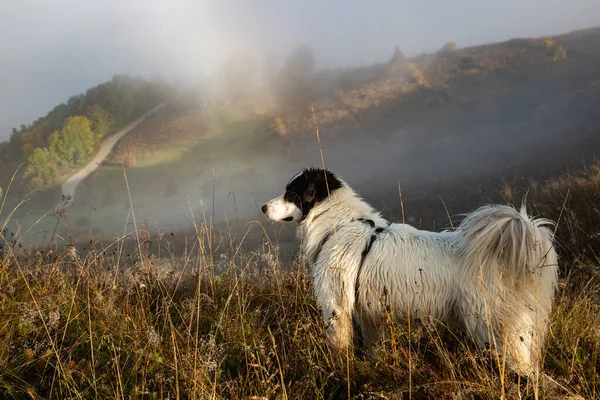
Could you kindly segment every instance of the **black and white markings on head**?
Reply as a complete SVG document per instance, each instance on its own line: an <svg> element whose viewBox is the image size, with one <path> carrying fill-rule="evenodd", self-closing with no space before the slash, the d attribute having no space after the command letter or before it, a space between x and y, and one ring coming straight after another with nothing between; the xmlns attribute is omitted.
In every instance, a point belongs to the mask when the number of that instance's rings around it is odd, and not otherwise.
<svg viewBox="0 0 600 400"><path fill-rule="evenodd" d="M324 200L334 191L342 187L344 185L333 172L319 168L308 168L293 176L286 186L286 191L283 197L285 201L293 203L301 210L303 217L306 217L312 208L318 203Z"/></svg>

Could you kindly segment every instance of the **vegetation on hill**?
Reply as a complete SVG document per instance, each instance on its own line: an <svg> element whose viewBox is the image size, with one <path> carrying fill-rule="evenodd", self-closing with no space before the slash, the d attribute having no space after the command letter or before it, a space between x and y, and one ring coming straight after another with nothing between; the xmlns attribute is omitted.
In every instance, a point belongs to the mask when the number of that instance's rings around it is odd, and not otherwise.
<svg viewBox="0 0 600 400"><path fill-rule="evenodd" d="M362 67L316 70L313 50L304 44L293 50L279 68L272 59L266 58L263 73L252 54L234 55L222 65L214 98L204 96L205 88L201 90L206 104L240 108L253 115L265 118L265 128L279 135L294 138L299 133L312 133L313 121L307 105L313 104L319 123L330 135L339 132L351 132L365 127L371 122L402 120L403 125L432 107L460 104L467 98L477 97L481 105L504 114L502 94L519 82L535 81L547 77L559 77L566 74L590 75L582 70L590 57L597 57L598 30L589 30L551 38L514 40L504 43L467 48L457 48L455 43L449 42L438 52L409 58L397 47L387 62ZM82 165L106 135L114 132L167 97L169 90L165 84L117 75L110 81L88 90L86 94L73 97L30 125L15 129L8 143L0 144L0 186L5 188L11 175L21 162L30 162L21 170L24 177L17 182L24 189L45 188L58 183L75 168ZM164 111L160 117L142 126L119 144L116 155L112 160L133 165L149 151L168 147L172 140L177 143L207 130L202 107L191 107L193 101L187 106ZM92 135L84 128L88 125L83 119L76 130L65 125L71 116L88 119ZM262 79L268 88L258 82ZM488 98L497 95L496 101Z"/></svg>
<svg viewBox="0 0 600 400"><path fill-rule="evenodd" d="M258 119L263 119L263 129L285 138L285 142L312 151L314 122L308 105L312 104L322 130L328 136L343 135L347 143L357 137L392 136L400 128L425 141L422 130L433 140L433 136L440 135L446 139L457 131L461 134L469 131L492 132L498 138L508 132L516 135L524 129L525 117L533 116L533 123L543 125L559 115L554 109L565 110L561 102L583 111L578 102L590 104L600 91L586 84L600 78L595 68L600 56L597 47L600 35L598 30L588 30L545 39L518 39L502 43L459 49L454 42L448 42L438 52L409 58L397 47L387 62L356 68L316 69L314 54L309 46L300 46L291 52L280 67L269 58L265 62L265 72L261 73L255 58L250 54L234 55L224 63L212 91L204 87L194 88L196 94L165 109L122 139L111 157L111 161L133 166L142 159L156 156L156 160L173 159L169 153L180 153L179 148L197 140L212 132L211 117L220 111L244 111L251 125ZM565 48L569 48L569 59L554 56L558 53L566 55ZM597 124L588 120L590 126L579 130L597 129ZM535 126L530 131L539 132L541 127ZM305 146L309 134L310 144Z"/></svg>
<svg viewBox="0 0 600 400"><path fill-rule="evenodd" d="M66 175L85 164L102 139L116 131L169 97L169 87L161 82L151 82L126 76L115 76L112 80L92 88L84 94L71 97L68 102L58 105L44 117L40 118L30 125L23 125L18 129L14 128L9 141L0 145L0 187L4 187L20 163L28 162L17 180L19 187L13 187L17 192L22 193L19 189L29 190L46 188L58 183Z"/></svg>
<svg viewBox="0 0 600 400"><path fill-rule="evenodd" d="M120 140L112 154L109 161L115 163L124 163L129 167L136 165L140 159L151 156L152 152L171 149L182 143L197 141L206 135L209 129L209 119L205 111L180 101L170 104L143 123L136 129Z"/></svg>
<svg viewBox="0 0 600 400"><path fill-rule="evenodd" d="M519 82L536 81L548 75L556 77L565 71L555 64L568 59L563 43L592 48L597 59L598 54L594 47L600 40L597 30L589 30L582 39L577 35L543 39L518 39L503 43L466 48L457 48L455 43L449 41L439 52L408 58L397 48L388 62L367 67L313 71L310 53L308 49L298 50L292 54L273 84L280 100L277 108L271 111L276 121L273 126L276 132L297 133L312 132L313 124L312 116L306 107L312 103L319 122L330 131L343 131L360 126L364 118L379 118L388 113L397 112L399 104L410 103L414 106L427 107L432 104L451 104L462 97L474 94L478 87L492 91L499 87L511 87ZM577 58L591 57L591 54L575 52ZM295 71L292 75L288 70Z"/></svg>

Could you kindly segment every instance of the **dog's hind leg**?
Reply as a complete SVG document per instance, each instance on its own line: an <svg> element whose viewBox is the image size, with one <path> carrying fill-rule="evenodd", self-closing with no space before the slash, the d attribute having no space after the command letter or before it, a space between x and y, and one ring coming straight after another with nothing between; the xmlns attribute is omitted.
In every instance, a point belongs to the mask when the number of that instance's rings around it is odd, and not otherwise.
<svg viewBox="0 0 600 400"><path fill-rule="evenodd" d="M511 368L522 376L530 376L534 374L539 365L542 353L543 339L545 332L545 322L543 319L546 315L539 316L533 311L523 307L518 314L513 317L513 323L505 327L505 343L508 357L507 360Z"/></svg>
<svg viewBox="0 0 600 400"><path fill-rule="evenodd" d="M459 296L460 300L457 305L457 310L456 315L458 319L467 333L479 348L483 348L493 347L500 350L503 346L503 339L498 328L500 315L496 312L497 308L494 304L490 304L490 299L483 294L480 290L475 290L465 291Z"/></svg>
<svg viewBox="0 0 600 400"><path fill-rule="evenodd" d="M527 312L515 313L513 309L509 312L502 307L497 305L489 308L482 304L478 307L462 309L462 322L465 329L472 338L478 347L483 348L493 347L498 356L499 368L505 365L522 376L530 376L535 371L539 355L541 339L540 334L536 329L534 317Z"/></svg>

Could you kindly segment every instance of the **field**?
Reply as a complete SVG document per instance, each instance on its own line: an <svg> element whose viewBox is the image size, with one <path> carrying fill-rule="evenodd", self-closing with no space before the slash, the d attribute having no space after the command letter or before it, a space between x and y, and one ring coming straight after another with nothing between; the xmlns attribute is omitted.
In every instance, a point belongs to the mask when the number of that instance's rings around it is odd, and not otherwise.
<svg viewBox="0 0 600 400"><path fill-rule="evenodd" d="M540 375L526 382L503 369L502 358L490 351L478 351L457 327L399 324L389 324L390 338L371 352L337 357L327 345L322 322L303 259L280 263L276 236L265 237L262 245L246 250L243 237L216 230L207 219L200 218L192 223L197 235L189 238L184 253L176 255L171 249L173 238L169 232L158 232L149 225L136 225L127 237L117 238L113 246L93 242L77 249L27 251L16 246L2 261L0 273L0 381L0 398L374 398L583 398L590 399L600 397L600 281L599 277L600 221L597 200L600 189L600 165L594 163L582 171L532 185L529 194L531 212L557 220L557 239L561 260L561 283ZM525 188L505 186L501 195L518 205Z"/></svg>
<svg viewBox="0 0 600 400"><path fill-rule="evenodd" d="M194 87L124 137L109 159L80 184L71 207L51 213L61 190L58 186L26 195L21 205L5 186L0 211L0 227L5 238L0 245L0 398L265 399L509 399L600 398L600 164L596 159L600 145L598 103L600 99L600 28L545 39L522 39L464 49L448 45L438 52L406 59L398 52L386 63L357 68L315 71L309 90L312 105L271 102L271 93L260 91L234 102L204 102ZM305 261L298 253L293 224L273 224L260 215L260 204L280 193L286 181L302 167L321 164L322 158L387 218L430 230L452 229L458 215L486 203L509 203L519 206L525 197L531 214L556 220L556 243L560 258L560 284L539 374L527 381L505 370L501 354L476 349L459 327L421 322L388 323L389 339L371 350L338 355L329 346ZM320 127L320 137L315 136L315 119Z"/></svg>

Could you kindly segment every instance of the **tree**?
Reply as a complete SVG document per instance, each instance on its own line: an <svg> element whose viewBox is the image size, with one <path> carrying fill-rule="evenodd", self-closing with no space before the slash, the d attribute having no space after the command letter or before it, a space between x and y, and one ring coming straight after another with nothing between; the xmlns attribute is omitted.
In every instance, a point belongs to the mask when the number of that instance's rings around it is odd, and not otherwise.
<svg viewBox="0 0 600 400"><path fill-rule="evenodd" d="M111 114L106 111L96 104L95 104L89 108L88 112L91 128L94 133L96 141L100 141L102 139L108 134L115 123L114 119Z"/></svg>
<svg viewBox="0 0 600 400"><path fill-rule="evenodd" d="M388 62L387 67L388 72L393 74L401 70L401 67L404 63L406 58L404 54L397 45L392 56Z"/></svg>
<svg viewBox="0 0 600 400"><path fill-rule="evenodd" d="M442 51L442 52L447 53L453 52L456 48L456 43L454 42L448 42L443 46Z"/></svg>
<svg viewBox="0 0 600 400"><path fill-rule="evenodd" d="M400 50L399 46L396 46L393 54L389 62L391 64L398 65L404 62L406 58L405 54Z"/></svg>
<svg viewBox="0 0 600 400"><path fill-rule="evenodd" d="M56 165L51 155L47 149L38 147L36 147L28 158L28 165L23 176L27 178L31 189L42 189L56 183L58 175L56 168Z"/></svg>
<svg viewBox="0 0 600 400"><path fill-rule="evenodd" d="M72 166L80 166L86 161L94 149L96 141L90 125L90 121L86 117L80 116L77 116L68 118L60 132L53 133L50 137L50 153L58 158L58 160Z"/></svg>
<svg viewBox="0 0 600 400"><path fill-rule="evenodd" d="M20 161L25 160L22 153L23 149L23 144L21 138L20 131L16 131L16 129L14 129L12 134L9 139L8 144L4 149L3 153L3 157L2 161Z"/></svg>
<svg viewBox="0 0 600 400"><path fill-rule="evenodd" d="M142 85L140 81L130 77L117 75L113 77L111 81L102 84L88 90L86 94L86 104L92 106L96 104L109 113L114 119L116 127L122 126L131 120L135 113L136 99L135 94Z"/></svg>
<svg viewBox="0 0 600 400"><path fill-rule="evenodd" d="M567 53L565 49L564 49L562 45L557 45L555 49L553 57L553 61L555 62L559 61L564 60L567 58Z"/></svg>
<svg viewBox="0 0 600 400"><path fill-rule="evenodd" d="M229 100L235 100L251 89L254 84L256 73L256 63L251 54L236 54L229 57L222 65L219 74L222 87Z"/></svg>
<svg viewBox="0 0 600 400"><path fill-rule="evenodd" d="M299 103L312 100L314 90L315 60L312 48L306 45L301 45L296 48L286 59L284 64L276 80L276 90L280 101L289 104Z"/></svg>
<svg viewBox="0 0 600 400"><path fill-rule="evenodd" d="M21 153L23 158L27 158L31 154L35 147L40 147L45 145L46 136L44 133L47 122L44 120L40 120L35 122L32 126L28 127L26 131L21 131L19 134L22 147Z"/></svg>
<svg viewBox="0 0 600 400"><path fill-rule="evenodd" d="M297 79L310 79L314 75L315 65L315 60L312 48L307 45L300 45L286 58L285 63L280 74L286 75L289 77Z"/></svg>
<svg viewBox="0 0 600 400"><path fill-rule="evenodd" d="M408 66L408 70L411 77L414 83L415 83L419 86L421 86L425 84L425 78L423 73L415 63L410 63Z"/></svg>
<svg viewBox="0 0 600 400"><path fill-rule="evenodd" d="M279 60L277 55L270 53L266 53L262 61L261 75L259 79L263 81L268 83L272 83L275 79L277 75L277 71L279 70Z"/></svg>

